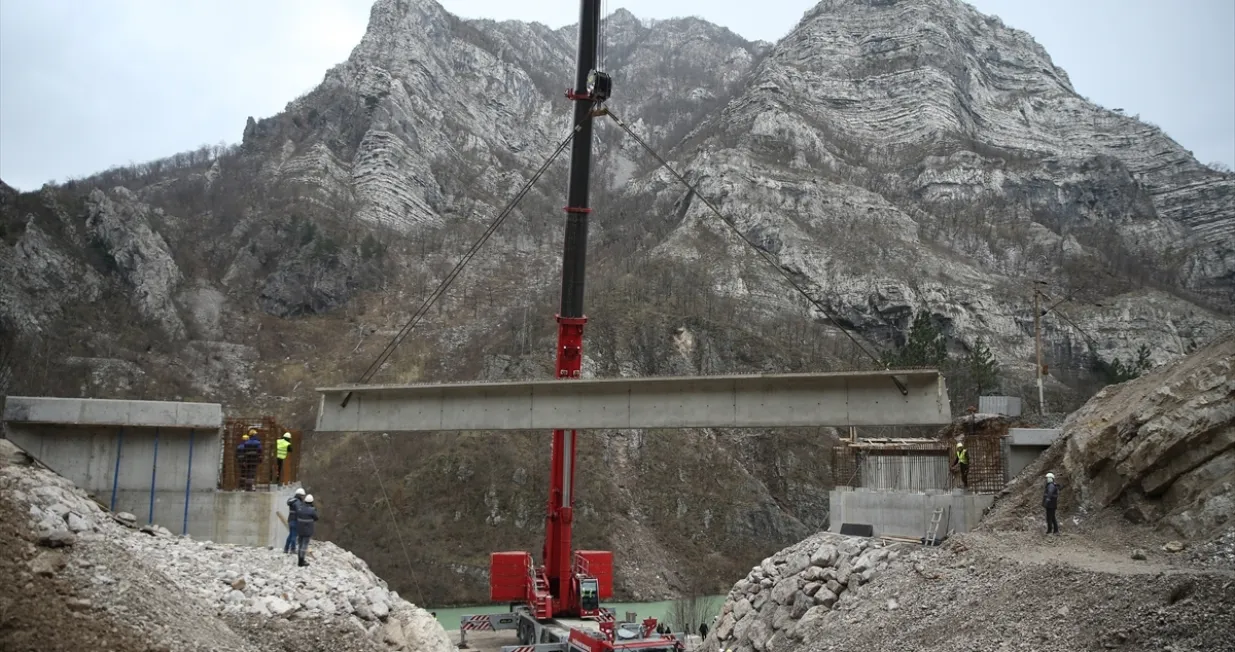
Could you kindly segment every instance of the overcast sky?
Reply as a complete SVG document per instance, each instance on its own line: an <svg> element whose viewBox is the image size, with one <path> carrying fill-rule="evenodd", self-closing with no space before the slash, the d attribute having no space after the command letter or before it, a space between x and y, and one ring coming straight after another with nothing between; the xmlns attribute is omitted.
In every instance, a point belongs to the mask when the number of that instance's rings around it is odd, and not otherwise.
<svg viewBox="0 0 1235 652"><path fill-rule="evenodd" d="M25 191L49 181L83 176L115 165L158 158L207 143L238 142L247 116L264 117L280 112L288 101L317 85L328 67L345 59L364 32L371 0L0 0L0 179ZM1080 93L1109 108L1121 108L1157 124L1205 163L1219 161L1235 167L1235 0L969 0L975 7L1033 35L1065 70ZM642 19L698 15L750 39L776 40L788 33L816 0L762 0L758 3L693 0L608 0L607 11L624 6ZM461 16L537 21L556 27L577 21L578 0L440 0L448 10Z"/></svg>

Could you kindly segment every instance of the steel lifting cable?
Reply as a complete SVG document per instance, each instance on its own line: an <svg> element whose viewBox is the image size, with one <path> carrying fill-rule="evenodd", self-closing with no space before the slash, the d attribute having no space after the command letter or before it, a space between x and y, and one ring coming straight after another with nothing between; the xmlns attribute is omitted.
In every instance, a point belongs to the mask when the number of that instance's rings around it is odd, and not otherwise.
<svg viewBox="0 0 1235 652"><path fill-rule="evenodd" d="M445 292L483 245L512 212L519 202L572 140L582 127L582 123L576 125L536 172L498 215L480 237L460 259L452 270L422 304L362 375L358 384L368 382L376 373L417 324L421 322L432 306ZM352 395L350 391L345 395L341 405L346 407Z"/></svg>
<svg viewBox="0 0 1235 652"><path fill-rule="evenodd" d="M415 578L409 552L401 533L389 496L384 487L381 475L365 437L361 434L360 438L365 447L387 507L388 515L395 527L396 534L404 556L409 575L418 594L420 600L419 605L423 608L427 606L424 599L424 595L418 582Z"/></svg>
<svg viewBox="0 0 1235 652"><path fill-rule="evenodd" d="M704 203L707 207L764 260L771 266L800 294L820 311L831 323L845 334L861 351L886 370L891 370L869 351L816 300L801 287L783 267L776 262L772 255L756 245L738 228L734 222L720 212L718 208L702 194L623 121L615 114L605 107L602 111L630 136L664 168ZM891 379L903 395L908 395L908 388L892 375Z"/></svg>

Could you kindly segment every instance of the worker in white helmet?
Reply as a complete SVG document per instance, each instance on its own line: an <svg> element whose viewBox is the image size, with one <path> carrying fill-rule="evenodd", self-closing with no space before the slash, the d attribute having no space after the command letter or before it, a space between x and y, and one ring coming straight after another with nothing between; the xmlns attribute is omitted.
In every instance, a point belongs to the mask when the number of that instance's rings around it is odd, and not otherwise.
<svg viewBox="0 0 1235 652"><path fill-rule="evenodd" d="M285 541L284 550L284 554L290 554L296 551L298 527L297 512L299 508L303 505L303 499L307 492L302 488L298 488L292 496L287 499L287 504L289 512L288 517L289 534Z"/></svg>
<svg viewBox="0 0 1235 652"><path fill-rule="evenodd" d="M969 463L968 452L963 442L959 441L956 444L955 461L955 465L959 470L964 488L968 490L968 475Z"/></svg>
<svg viewBox="0 0 1235 652"><path fill-rule="evenodd" d="M314 502L313 494L304 495L303 504L297 508L297 540L298 566L304 567L309 565L305 560L305 555L311 538L314 533L315 523L318 519L318 514Z"/></svg>
<svg viewBox="0 0 1235 652"><path fill-rule="evenodd" d="M1053 473L1046 473L1046 485L1044 489L1043 502L1043 507L1045 508L1048 534L1059 534L1056 512L1058 503L1059 491L1059 487L1055 482L1055 477Z"/></svg>

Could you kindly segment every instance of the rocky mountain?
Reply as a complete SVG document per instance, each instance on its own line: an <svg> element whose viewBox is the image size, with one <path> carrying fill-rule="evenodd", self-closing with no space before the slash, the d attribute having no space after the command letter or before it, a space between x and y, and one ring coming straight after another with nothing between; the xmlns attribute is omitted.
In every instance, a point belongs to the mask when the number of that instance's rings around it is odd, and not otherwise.
<svg viewBox="0 0 1235 652"><path fill-rule="evenodd" d="M817 4L779 44L754 43L698 19L642 21L621 9L604 20L602 65L615 79L610 109L675 166L872 352L898 347L915 313L927 312L957 355L984 339L1002 366L1005 391L1019 393L1033 362L1031 280L1061 304L1043 320L1051 406L1075 405L1102 383L1094 369L1149 345L1151 362L1162 363L1231 329L1235 294L1235 176L1208 170L1156 127L1085 101L1032 38L955 0L830 0ZM24 194L0 186L1 390L17 393L205 399L224 402L230 414L277 413L282 421L311 426L315 386L355 380L567 133L576 27L458 19L431 0L377 0L362 42L312 90L274 117L248 120L238 146L189 152ZM610 120L597 127L589 258L585 373L599 376L844 369L876 364L847 339ZM644 597L720 588L759 558L826 524L833 433L802 430L788 433L622 432L589 435L580 451L578 543L617 551L622 595ZM305 474L340 509L326 536L354 550L402 591L416 578L431 603L480 599L490 550L539 548L546 480L542 432L499 438L485 435L312 437ZM375 378L379 382L544 377L549 373L558 292L566 157L556 162ZM383 476L412 552L409 570L374 476ZM954 377L954 401L963 406L976 390Z"/></svg>

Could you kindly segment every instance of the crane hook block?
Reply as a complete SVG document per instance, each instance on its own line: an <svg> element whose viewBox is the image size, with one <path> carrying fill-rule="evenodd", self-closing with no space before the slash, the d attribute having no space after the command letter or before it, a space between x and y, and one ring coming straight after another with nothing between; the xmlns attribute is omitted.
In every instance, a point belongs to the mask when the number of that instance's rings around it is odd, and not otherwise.
<svg viewBox="0 0 1235 652"><path fill-rule="evenodd" d="M602 103L610 97L612 86L612 81L609 75L596 69L589 72L587 79L587 92L595 103Z"/></svg>

